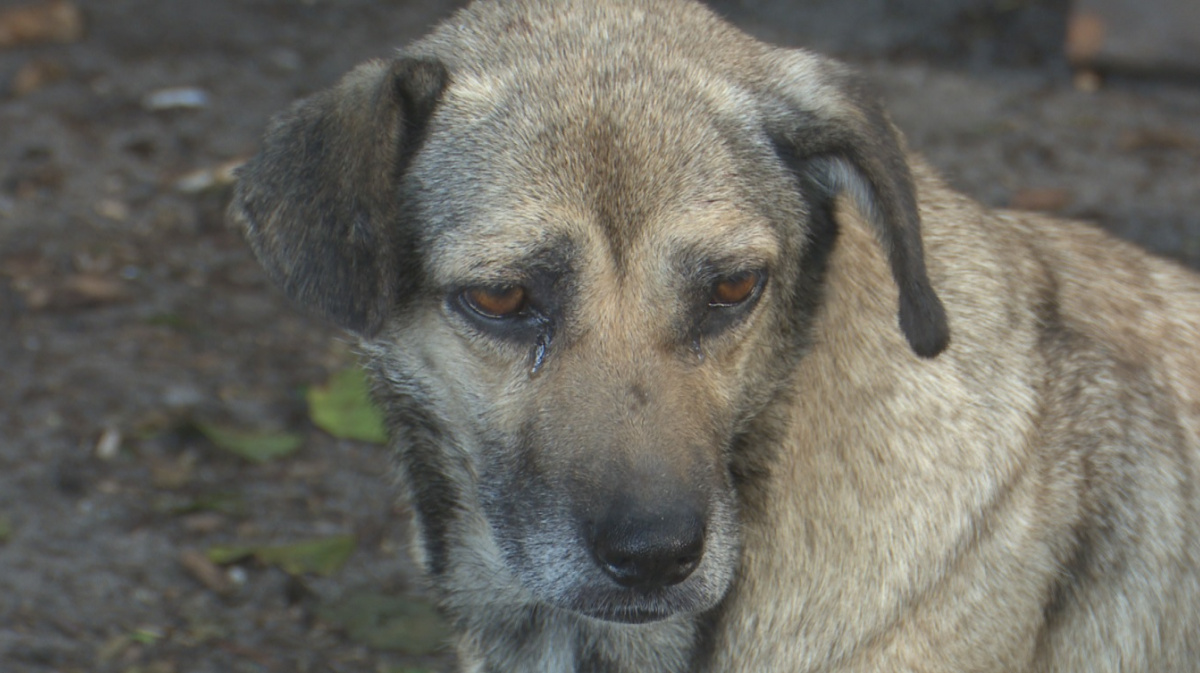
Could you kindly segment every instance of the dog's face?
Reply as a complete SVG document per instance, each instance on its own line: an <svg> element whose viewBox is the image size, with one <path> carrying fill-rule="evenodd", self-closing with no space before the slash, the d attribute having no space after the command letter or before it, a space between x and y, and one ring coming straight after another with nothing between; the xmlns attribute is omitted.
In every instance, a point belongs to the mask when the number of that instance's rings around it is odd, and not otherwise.
<svg viewBox="0 0 1200 673"><path fill-rule="evenodd" d="M557 49L577 48L585 57L547 65L536 44L521 46L518 63L483 67L434 53L361 67L337 88L301 104L275 122L263 153L246 168L232 210L264 264L290 295L362 335L402 452L402 468L417 511L429 570L436 576L481 572L503 592L610 621L641 622L710 609L728 589L738 561L736 444L807 348L807 334L819 308L825 259L837 235L832 197L848 186L875 217L901 287L901 324L918 354L933 355L946 344L945 319L924 275L911 183L894 136L877 109L849 89L835 101L795 102L804 98L682 58L672 59L616 15L606 36L621 48L590 53L588 31L559 25ZM791 87L831 90L824 64L799 55Z"/></svg>
<svg viewBox="0 0 1200 673"><path fill-rule="evenodd" d="M774 276L789 277L794 270L780 261L799 256L792 235L778 231L737 177L747 172L725 142L712 114L687 114L711 104L688 90L675 91L658 110L642 110L634 79L594 88L584 101L576 78L568 89L559 82L489 82L490 98L450 85L442 104L472 106L474 123L432 130L409 170L435 211L419 218L444 218L437 227L423 229L424 276L418 306L388 340L410 352L392 362L422 364L404 375L419 378L461 410L444 419L471 462L472 490L510 569L540 600L606 619L638 621L709 608L726 592L737 558L736 504L727 459L736 431L761 402L779 298ZM533 138L539 142L475 146L479 138ZM504 94L517 89L532 101Z"/></svg>

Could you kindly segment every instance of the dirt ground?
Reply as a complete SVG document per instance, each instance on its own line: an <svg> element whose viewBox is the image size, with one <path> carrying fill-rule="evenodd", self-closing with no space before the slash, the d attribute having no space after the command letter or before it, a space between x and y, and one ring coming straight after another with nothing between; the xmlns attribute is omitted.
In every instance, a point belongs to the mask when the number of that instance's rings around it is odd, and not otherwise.
<svg viewBox="0 0 1200 673"><path fill-rule="evenodd" d="M351 350L337 332L294 311L267 282L241 240L222 221L228 186L204 187L205 172L252 154L268 117L296 98L328 85L354 64L419 35L456 3L348 0L85 0L86 35L72 44L0 48L0 673L95 671L163 673L446 670L448 659L383 648L328 619L326 608L356 595L411 597L421 590L404 549L404 507L390 493L385 448L328 436L309 422L303 391L353 362ZM849 3L812 2L812 18L781 11L782 2L717 2L736 21L779 42L816 44L856 62L874 77L911 146L927 155L958 187L989 205L1042 209L1087 219L1186 264L1200 265L1200 86L1181 82L1107 79L1095 93L1079 91L1056 50L1065 11L1062 3L1000 3L1023 8L1020 12L956 12L943 0L928 14L903 18L880 10L840 43L820 25L855 26ZM186 560L214 545L289 542L353 534L357 550L328 578L246 561L207 578ZM201 422L302 433L303 448L286 458L257 465L228 454L192 429ZM205 94L196 106L172 107L149 95L185 85ZM31 67L44 75L38 86L22 90L19 75Z"/></svg>

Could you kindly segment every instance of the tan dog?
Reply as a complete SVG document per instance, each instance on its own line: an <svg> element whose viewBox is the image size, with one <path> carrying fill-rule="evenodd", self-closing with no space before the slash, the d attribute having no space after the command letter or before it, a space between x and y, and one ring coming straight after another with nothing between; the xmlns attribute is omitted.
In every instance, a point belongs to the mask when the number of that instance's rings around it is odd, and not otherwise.
<svg viewBox="0 0 1200 673"><path fill-rule="evenodd" d="M360 335L399 451L403 482L416 510L416 545L441 605L456 625L463 669L488 672L1107 671L1200 672L1200 591L1196 469L1200 460L1200 279L1088 227L1019 213L989 212L949 189L903 146L878 104L846 68L811 54L762 45L686 0L522 0L473 4L389 62L371 62L275 119L261 154L244 169L231 212L268 271L293 299Z"/></svg>

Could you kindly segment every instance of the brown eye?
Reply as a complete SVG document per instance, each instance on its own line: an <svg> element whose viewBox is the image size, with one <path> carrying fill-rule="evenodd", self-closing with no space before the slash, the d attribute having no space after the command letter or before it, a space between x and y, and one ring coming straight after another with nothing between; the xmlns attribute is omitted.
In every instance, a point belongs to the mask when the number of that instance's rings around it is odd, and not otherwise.
<svg viewBox="0 0 1200 673"><path fill-rule="evenodd" d="M482 315L492 318L507 318L512 317L522 312L526 305L526 290L518 285L508 287L484 288L475 288L465 291L462 296L466 304L473 310Z"/></svg>
<svg viewBox="0 0 1200 673"><path fill-rule="evenodd" d="M709 301L710 306L733 306L744 302L749 299L758 286L761 277L759 273L751 271L746 271L735 274L719 281L714 285Z"/></svg>

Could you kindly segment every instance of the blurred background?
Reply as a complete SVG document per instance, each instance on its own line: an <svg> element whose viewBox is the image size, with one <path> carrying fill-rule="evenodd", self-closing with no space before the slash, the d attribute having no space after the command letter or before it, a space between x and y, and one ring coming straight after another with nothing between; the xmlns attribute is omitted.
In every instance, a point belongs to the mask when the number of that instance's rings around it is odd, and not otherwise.
<svg viewBox="0 0 1200 673"><path fill-rule="evenodd" d="M447 670L439 630L405 552L405 510L389 491L388 457L355 375L353 350L338 332L293 310L266 280L239 237L222 220L233 167L253 153L269 116L297 98L328 86L360 60L380 56L421 34L461 3L430 0L0 0L0 671L158 673L361 671L392 673ZM808 46L849 60L873 77L908 140L959 188L987 204L1080 217L1189 265L1200 261L1200 2L1180 0L711 0L717 10L747 30L776 43Z"/></svg>

